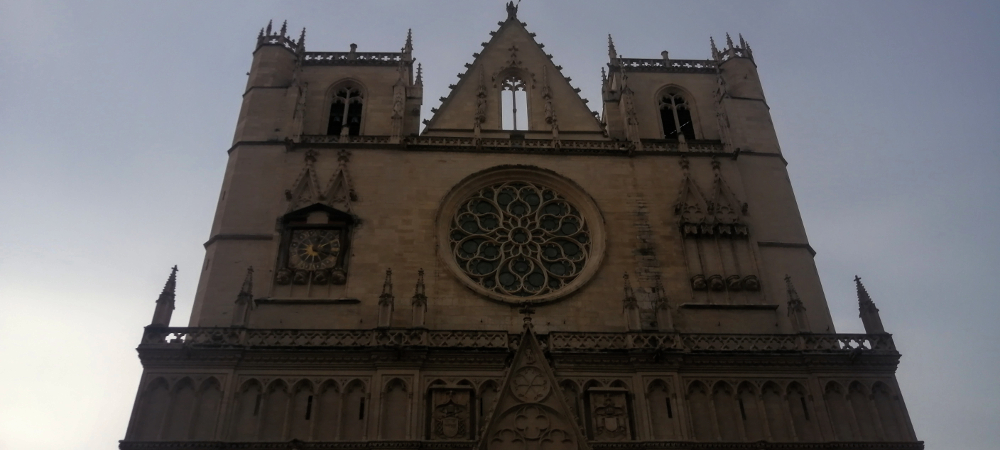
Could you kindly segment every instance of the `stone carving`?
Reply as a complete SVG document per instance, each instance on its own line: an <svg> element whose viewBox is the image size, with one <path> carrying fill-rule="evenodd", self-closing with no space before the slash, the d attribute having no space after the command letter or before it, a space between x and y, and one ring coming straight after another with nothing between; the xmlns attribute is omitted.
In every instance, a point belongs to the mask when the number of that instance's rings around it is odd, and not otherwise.
<svg viewBox="0 0 1000 450"><path fill-rule="evenodd" d="M618 441L630 439L629 424L629 417L624 389L611 392L591 391L592 419L593 439L600 441Z"/></svg>
<svg viewBox="0 0 1000 450"><path fill-rule="evenodd" d="M526 367L519 370L511 381L512 391L515 397L525 402L538 402L546 398L551 390L551 386L545 378L544 374L536 368L532 367Z"/></svg>
<svg viewBox="0 0 1000 450"><path fill-rule="evenodd" d="M472 389L438 388L431 388L431 410L430 440L440 440L471 439L472 426L471 417Z"/></svg>

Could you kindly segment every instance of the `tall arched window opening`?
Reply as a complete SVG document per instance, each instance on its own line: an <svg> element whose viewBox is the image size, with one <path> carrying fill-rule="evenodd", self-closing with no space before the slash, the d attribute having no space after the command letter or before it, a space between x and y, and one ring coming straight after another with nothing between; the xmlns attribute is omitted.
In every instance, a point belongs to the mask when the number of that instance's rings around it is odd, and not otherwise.
<svg viewBox="0 0 1000 450"><path fill-rule="evenodd" d="M528 130L527 100L525 86L524 82L520 78L513 76L505 78L501 86L501 100L502 110L501 115L502 129L507 130Z"/></svg>
<svg viewBox="0 0 1000 450"><path fill-rule="evenodd" d="M348 135L355 136L360 134L363 104L363 97L359 88L351 86L346 86L337 90L332 100L327 135Z"/></svg>
<svg viewBox="0 0 1000 450"><path fill-rule="evenodd" d="M695 136L690 107L684 98L680 93L668 91L664 94L659 103L661 120L663 128L664 138L669 139L678 140L682 137L686 140L694 140Z"/></svg>

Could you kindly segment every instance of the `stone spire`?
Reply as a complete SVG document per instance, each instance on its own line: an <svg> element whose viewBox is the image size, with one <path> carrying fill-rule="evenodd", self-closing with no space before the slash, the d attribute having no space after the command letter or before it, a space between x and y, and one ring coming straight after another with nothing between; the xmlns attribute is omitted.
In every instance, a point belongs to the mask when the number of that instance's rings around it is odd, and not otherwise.
<svg viewBox="0 0 1000 450"><path fill-rule="evenodd" d="M424 271L422 268L418 270L418 279L415 288L415 293L411 300L412 312L412 327L421 328L425 326L425 317L427 306L427 297L425 293L424 275Z"/></svg>
<svg viewBox="0 0 1000 450"><path fill-rule="evenodd" d="M238 294L235 302L232 323L232 327L246 327L249 317L249 313L253 306L253 267L249 266L244 281Z"/></svg>
<svg viewBox="0 0 1000 450"><path fill-rule="evenodd" d="M283 23L279 32L280 36L285 36L287 33L287 21L286 19Z"/></svg>
<svg viewBox="0 0 1000 450"><path fill-rule="evenodd" d="M150 326L156 326L165 327L169 326L175 302L176 278L176 274L178 270L177 265L173 266L163 289L156 302L154 313Z"/></svg>
<svg viewBox="0 0 1000 450"><path fill-rule="evenodd" d="M391 280L392 272L391 268L387 269L382 291L378 303L379 307L378 312L378 327L383 328L390 327L392 320L392 315L394 308L394 300L392 282Z"/></svg>
<svg viewBox="0 0 1000 450"><path fill-rule="evenodd" d="M407 35L404 46L402 52L404 55L404 59L412 59L412 53L413 49L412 40L412 29L408 29Z"/></svg>
<svg viewBox="0 0 1000 450"><path fill-rule="evenodd" d="M884 334L885 332L879 313L879 309L875 305L863 284L860 277L855 276L854 280L856 284L860 316L867 334Z"/></svg>
<svg viewBox="0 0 1000 450"><path fill-rule="evenodd" d="M612 65L617 65L618 55L610 33L608 36L608 48L609 60Z"/></svg>
<svg viewBox="0 0 1000 450"><path fill-rule="evenodd" d="M811 330L806 313L806 309L795 289L790 276L786 274L784 279L786 283L786 288L788 293L787 314L791 322L793 329L796 333L809 333Z"/></svg>
<svg viewBox="0 0 1000 450"><path fill-rule="evenodd" d="M631 286L628 274L626 272L623 276L624 286L623 313L624 312L629 331L641 331L641 322L638 303Z"/></svg>
<svg viewBox="0 0 1000 450"><path fill-rule="evenodd" d="M720 58L720 54L714 41L714 37L710 37L711 53L714 60L718 61Z"/></svg>
<svg viewBox="0 0 1000 450"><path fill-rule="evenodd" d="M421 86L423 85L422 74L422 64L418 63L417 69L417 73L415 83L416 86Z"/></svg>

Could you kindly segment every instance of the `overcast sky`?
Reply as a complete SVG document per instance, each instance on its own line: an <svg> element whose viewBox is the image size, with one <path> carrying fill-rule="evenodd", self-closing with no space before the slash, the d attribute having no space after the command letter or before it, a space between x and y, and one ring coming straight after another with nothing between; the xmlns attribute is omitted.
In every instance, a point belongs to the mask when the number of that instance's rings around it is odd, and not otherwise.
<svg viewBox="0 0 1000 450"><path fill-rule="evenodd" d="M123 437L142 368L134 351L172 264L180 267L175 327L186 324L230 145L258 31L270 19L287 20L294 35L305 25L308 51L345 51L355 42L359 51L399 51L408 28L413 28L416 58L425 66L425 118L505 14L502 0L299 2L47 2L0 0L0 365L0 449L109 449ZM724 41L725 32L740 33L750 42L838 331L861 332L852 278L861 274L903 356L897 374L918 437L930 448L994 449L1000 441L998 290L1000 283L1000 181L1000 81L1000 2L835 1L708 2L524 0L519 15L596 109L600 107L599 72L607 58L606 39L610 32L622 57L658 58L663 49L676 59L710 58L708 36Z"/></svg>

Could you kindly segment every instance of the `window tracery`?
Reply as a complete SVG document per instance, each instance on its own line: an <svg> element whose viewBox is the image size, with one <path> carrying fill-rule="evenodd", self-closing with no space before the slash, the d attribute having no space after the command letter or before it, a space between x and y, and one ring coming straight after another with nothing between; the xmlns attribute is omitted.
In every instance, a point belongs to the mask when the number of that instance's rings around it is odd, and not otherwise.
<svg viewBox="0 0 1000 450"><path fill-rule="evenodd" d="M586 265L591 246L587 222L576 208L551 188L538 184L526 182L504 182L485 187L472 195L462 205L453 220L451 231L451 246L454 256L464 273L484 288L504 295L530 297L559 290L576 278Z"/></svg>
<svg viewBox="0 0 1000 450"><path fill-rule="evenodd" d="M593 199L572 182L550 171L526 166L500 166L472 175L455 186L443 201L437 220L438 228L439 255L461 283L487 298L507 304L542 304L557 300L581 288L597 271L604 254L605 236L603 217Z"/></svg>
<svg viewBox="0 0 1000 450"><path fill-rule="evenodd" d="M692 119L691 107L682 94L676 90L672 89L665 92L659 100L660 115L664 137L665 139L682 140L695 140L695 134Z"/></svg>
<svg viewBox="0 0 1000 450"><path fill-rule="evenodd" d="M501 114L502 124L502 129L507 130L528 130L527 104L526 85L522 79L516 76L511 75L503 79L501 86L501 104L503 109ZM517 109L520 104L522 109Z"/></svg>
<svg viewBox="0 0 1000 450"><path fill-rule="evenodd" d="M352 84L347 84L335 89L330 108L329 120L327 134L330 135L346 135L355 136L360 135L361 128L364 97L360 88Z"/></svg>

